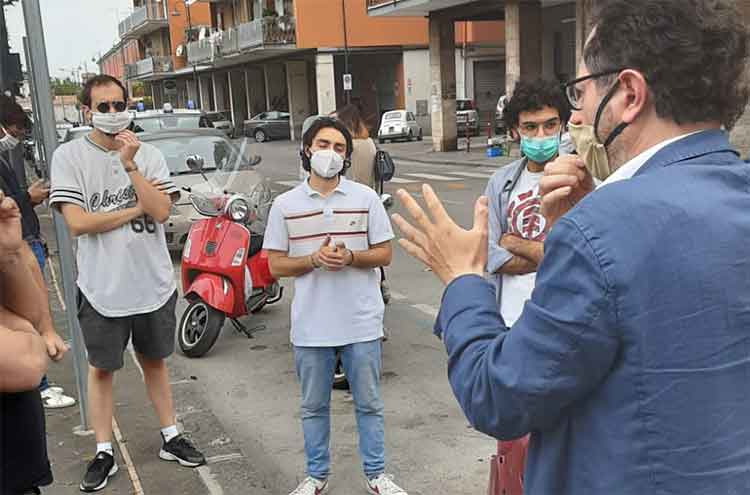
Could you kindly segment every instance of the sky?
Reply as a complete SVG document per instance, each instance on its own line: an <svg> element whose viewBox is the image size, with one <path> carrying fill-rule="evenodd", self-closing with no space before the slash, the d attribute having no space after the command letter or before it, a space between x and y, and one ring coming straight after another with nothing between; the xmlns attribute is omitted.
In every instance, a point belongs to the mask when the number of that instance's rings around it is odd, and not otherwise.
<svg viewBox="0 0 750 495"><path fill-rule="evenodd" d="M96 60L113 46L118 36L118 22L128 16L132 10L132 0L39 0L42 14L50 77L69 78L71 69L81 67L83 72L87 65L89 72L98 72L98 67L92 57ZM25 65L22 38L25 34L22 4L19 2L13 6L6 8L6 20L10 37L11 51L21 53L21 62Z"/></svg>

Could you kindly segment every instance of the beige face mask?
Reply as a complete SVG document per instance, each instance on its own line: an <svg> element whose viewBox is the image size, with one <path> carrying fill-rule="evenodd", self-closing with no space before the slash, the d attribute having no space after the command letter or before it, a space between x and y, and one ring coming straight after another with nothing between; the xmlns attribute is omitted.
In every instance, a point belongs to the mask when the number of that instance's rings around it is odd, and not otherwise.
<svg viewBox="0 0 750 495"><path fill-rule="evenodd" d="M589 125L577 125L570 123L568 125L569 134L579 156L583 161L590 172L593 176L602 181L603 181L612 174L607 155L606 150L603 144L599 143L595 135L593 126Z"/></svg>

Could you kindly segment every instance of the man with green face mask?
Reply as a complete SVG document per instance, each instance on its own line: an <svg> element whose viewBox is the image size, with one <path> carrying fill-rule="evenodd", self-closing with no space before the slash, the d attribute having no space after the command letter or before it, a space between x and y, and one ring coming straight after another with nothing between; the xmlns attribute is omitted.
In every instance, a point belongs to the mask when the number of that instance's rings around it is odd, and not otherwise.
<svg viewBox="0 0 750 495"><path fill-rule="evenodd" d="M498 170L489 181L485 193L489 200L489 254L487 270L496 288L498 307L507 325L512 325L518 317L534 286L536 269L543 255L543 243L547 230L545 219L540 213L540 201L538 186L546 164L562 153L571 151L564 146L561 152L561 133L570 115L569 107L557 83L541 80L518 82L511 97L504 108L503 120L515 140L520 140L522 158Z"/></svg>

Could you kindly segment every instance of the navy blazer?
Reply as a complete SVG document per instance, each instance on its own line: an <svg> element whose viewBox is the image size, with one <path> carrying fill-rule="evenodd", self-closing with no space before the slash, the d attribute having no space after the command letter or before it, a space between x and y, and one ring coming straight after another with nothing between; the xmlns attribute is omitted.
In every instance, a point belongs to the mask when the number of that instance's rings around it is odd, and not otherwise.
<svg viewBox="0 0 750 495"><path fill-rule="evenodd" d="M459 402L474 428L499 439L514 439L531 432L524 493L536 495L750 494L750 166L739 159L723 132L716 130L690 135L660 150L631 178L595 190L555 224L547 238L535 288L519 320L509 332L498 313L493 287L479 276L461 276L447 287L435 329L442 333L449 356L449 380Z"/></svg>

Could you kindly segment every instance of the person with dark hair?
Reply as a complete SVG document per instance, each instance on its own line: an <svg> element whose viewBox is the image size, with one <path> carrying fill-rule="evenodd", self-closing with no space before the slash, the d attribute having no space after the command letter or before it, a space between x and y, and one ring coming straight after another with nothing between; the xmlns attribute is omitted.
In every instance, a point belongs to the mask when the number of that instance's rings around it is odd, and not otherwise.
<svg viewBox="0 0 750 495"><path fill-rule="evenodd" d="M353 148L351 160L351 165L349 177L356 182L367 186L376 190L376 185L374 170L374 161L377 150L374 141L370 138L369 131L365 122L361 116L361 112L357 105L353 104L349 104L337 110L334 115L345 124L352 134L353 140Z"/></svg>
<svg viewBox="0 0 750 495"><path fill-rule="evenodd" d="M97 444L94 458L88 465L80 486L81 491L91 492L103 489L118 469L112 446L113 374L124 365L124 352L131 339L144 375L144 381L160 423L161 449L158 456L163 460L178 462L181 466L194 467L205 464L205 458L177 428L166 360L174 351L176 289L172 261L167 248L163 223L168 219L171 206L179 197L179 190L172 180L164 157L155 146L138 141L137 135L126 129L133 119L127 109L128 94L121 82L109 76L97 76L87 81L81 95L82 108L94 128L87 136L61 145L52 156L50 204L60 210L72 235L78 238L77 262L78 272L79 317L89 363L88 381L89 407Z"/></svg>
<svg viewBox="0 0 750 495"><path fill-rule="evenodd" d="M45 313L39 329L48 347L50 358L56 361L62 360L67 348L61 337L55 330L48 303L48 293L44 277L46 261L46 247L41 234L39 219L34 208L48 197L49 190L42 180L35 181L30 187L26 188L14 167L6 159L11 160L13 155L0 153L0 189L8 197L13 199L21 212L22 233L28 247L22 250L22 257L29 265L33 280L40 293L39 298L43 305ZM21 140L31 126L31 121L20 105L13 98L0 94L0 147L5 146L10 151L18 147ZM58 386L51 386L46 375L42 379L39 386L44 407L50 409L63 408L75 405L76 400L64 394L64 390ZM23 156L18 157L23 161Z"/></svg>
<svg viewBox="0 0 750 495"><path fill-rule="evenodd" d="M434 330L443 337L449 356L449 376L453 391L474 428L500 439L516 439L531 432L524 494L664 494L747 493L750 482L750 392L750 258L747 245L750 234L750 171L728 140L728 133L748 104L747 75L750 33L734 0L608 0L599 4L576 79L565 86L574 112L570 121L583 129L574 139L579 152L589 146L603 161L598 168L605 182L595 190L585 154L561 157L547 166L540 187L543 213L550 225L533 293L511 331L496 310L495 288L481 277L487 258L487 199L477 201L473 230L463 230L450 219L433 191L425 185L426 213L405 190L398 195L418 224L417 228L396 216L407 251L430 266L447 286Z"/></svg>
<svg viewBox="0 0 750 495"><path fill-rule="evenodd" d="M532 81L519 81L504 108L503 121L513 139L520 142L522 158L498 170L489 181L484 194L490 199L489 233L488 242L489 252L487 271L495 287L498 307L507 325L512 326L518 318L533 289L538 266L542 259L547 228L546 222L540 211L541 202L538 186L546 164L555 159L560 151L560 139L570 115L570 108L563 92L557 83L540 79Z"/></svg>
<svg viewBox="0 0 750 495"><path fill-rule="evenodd" d="M337 118L320 117L309 123L303 135L302 162L310 177L298 186L276 198L270 212L263 246L268 252L271 273L277 278L293 277L295 286L291 320L291 334L297 375L301 385L301 412L307 475L291 495L319 495L326 489L330 470L330 399L338 351L352 391L357 419L361 455L368 491L373 494L406 495L385 472L384 408L380 393L381 347L384 305L378 289L379 275L377 268L390 264L392 254L391 241L393 234L388 217L378 195L370 188L346 179L344 175L349 165L353 148L351 132Z"/></svg>

